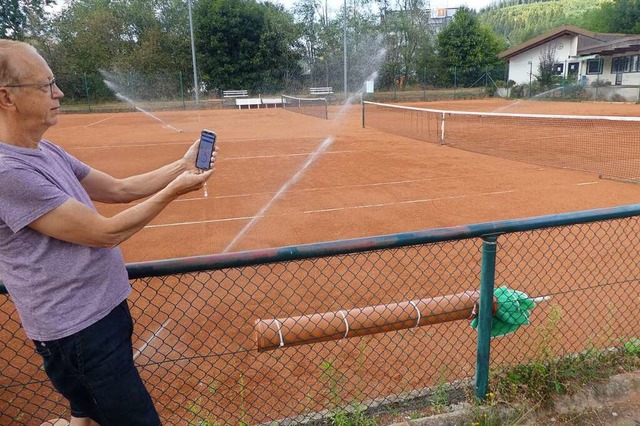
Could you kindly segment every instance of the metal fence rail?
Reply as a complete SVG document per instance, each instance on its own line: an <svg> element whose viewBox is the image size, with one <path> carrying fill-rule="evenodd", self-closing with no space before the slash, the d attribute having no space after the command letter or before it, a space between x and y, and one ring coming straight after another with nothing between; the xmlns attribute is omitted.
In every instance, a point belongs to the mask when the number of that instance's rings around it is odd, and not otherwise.
<svg viewBox="0 0 640 426"><path fill-rule="evenodd" d="M504 285L532 296L552 296L533 310L531 325L520 328L517 332L491 341L491 368L497 369L545 356L558 357L592 348L610 348L639 337L638 280L640 276L640 204L616 208L302 246L127 265L134 290L129 302L135 322L134 357L166 425L284 424L323 419L339 410L357 407L374 409L429 396L435 388L443 386L463 390L472 384L478 358L478 333L463 319L381 333L257 351L255 321L327 313L341 314L353 309L456 295L480 289L480 277L495 274L495 287ZM10 297L0 297L0 424L30 424L67 414L64 400L49 386L39 359L21 329ZM482 271L484 247L495 240L496 269ZM388 324L404 320L395 312L384 312ZM320 334L330 320L314 323L307 327ZM447 299L453 308L460 301L454 296ZM421 320L431 315L423 310Z"/></svg>

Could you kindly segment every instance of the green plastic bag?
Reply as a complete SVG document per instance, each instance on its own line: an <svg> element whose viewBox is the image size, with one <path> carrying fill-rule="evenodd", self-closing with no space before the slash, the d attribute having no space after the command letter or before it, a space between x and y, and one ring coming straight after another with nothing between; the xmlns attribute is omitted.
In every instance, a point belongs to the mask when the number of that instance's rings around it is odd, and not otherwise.
<svg viewBox="0 0 640 426"><path fill-rule="evenodd" d="M494 292L494 297L497 302L498 307L492 321L491 336L494 337L502 336L516 331L520 326L529 324L529 318L531 309L535 306L535 302L529 298L527 294L516 290L512 290L505 287L499 287ZM477 328L478 320L476 317L471 323L472 328Z"/></svg>

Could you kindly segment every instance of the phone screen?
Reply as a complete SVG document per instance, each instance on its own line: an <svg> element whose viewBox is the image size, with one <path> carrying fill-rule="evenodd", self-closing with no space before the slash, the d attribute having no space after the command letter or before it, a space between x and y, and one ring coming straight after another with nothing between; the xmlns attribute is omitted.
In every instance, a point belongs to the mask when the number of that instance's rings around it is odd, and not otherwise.
<svg viewBox="0 0 640 426"><path fill-rule="evenodd" d="M211 158L214 148L216 139L216 135L214 132L206 130L202 130L200 140L196 162L196 167L203 170L209 170L210 166Z"/></svg>

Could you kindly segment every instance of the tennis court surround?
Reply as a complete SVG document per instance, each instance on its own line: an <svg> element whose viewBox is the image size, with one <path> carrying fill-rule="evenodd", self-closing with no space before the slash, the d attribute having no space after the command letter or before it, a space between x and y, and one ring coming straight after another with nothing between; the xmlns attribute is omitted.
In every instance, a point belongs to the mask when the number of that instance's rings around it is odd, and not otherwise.
<svg viewBox="0 0 640 426"><path fill-rule="evenodd" d="M493 156L547 166L591 172L606 178L625 180L640 183L640 117L532 114L522 114L499 112L450 111L368 102L363 102L363 126L376 128L386 132Z"/></svg>
<svg viewBox="0 0 640 426"><path fill-rule="evenodd" d="M136 264L130 262L219 252L248 219L238 219L258 209L296 169L325 137L326 121L280 111L213 111L210 116L177 115L171 120L196 136L200 126L220 130L221 163L208 197L188 197L123 246L135 290L130 303L136 321L134 355L166 424L256 424L278 421L282 424L312 419L358 403L372 410L430 395L438 385L463 390L474 373L476 334L465 321L260 353L256 351L252 324L256 319L291 316L448 295L479 288L482 235L504 231L497 244L496 284L527 292L531 296L552 295L552 299L534 310L532 325L492 342L492 369L538 358L543 349L557 357L593 348L611 348L638 337L638 207L581 216L559 223L556 215L546 219L460 227L308 246L301 243L482 222L484 218L506 219L633 203L639 197L636 185L597 180L592 174L547 169L465 152L360 128L360 111L353 111L342 126L333 123L337 140L330 151L315 163L303 180L261 220L239 248L295 247ZM72 153L113 174L125 174L162 163L187 147L184 137L147 124L139 115L69 117L50 139L61 141ZM0 357L4 364L0 379L0 423L30 424L64 413L64 405L43 376L39 361L25 338L9 298L0 300ZM78 138L98 126L103 139ZM465 107L495 109L501 105L482 103ZM111 206L99 206L104 213L118 211Z"/></svg>
<svg viewBox="0 0 640 426"><path fill-rule="evenodd" d="M285 109L295 112L324 119L328 119L328 102L326 98L304 98L285 95L282 95L282 104Z"/></svg>

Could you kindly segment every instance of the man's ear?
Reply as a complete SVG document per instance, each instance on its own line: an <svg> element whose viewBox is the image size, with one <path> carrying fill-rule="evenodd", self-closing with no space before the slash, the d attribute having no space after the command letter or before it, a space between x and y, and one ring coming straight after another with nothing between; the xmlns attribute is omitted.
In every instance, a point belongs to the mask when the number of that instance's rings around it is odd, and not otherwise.
<svg viewBox="0 0 640 426"><path fill-rule="evenodd" d="M4 87L0 87L0 109L6 110L15 108L15 96L8 88Z"/></svg>

